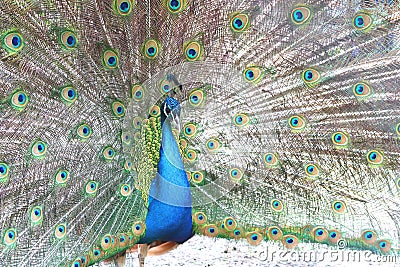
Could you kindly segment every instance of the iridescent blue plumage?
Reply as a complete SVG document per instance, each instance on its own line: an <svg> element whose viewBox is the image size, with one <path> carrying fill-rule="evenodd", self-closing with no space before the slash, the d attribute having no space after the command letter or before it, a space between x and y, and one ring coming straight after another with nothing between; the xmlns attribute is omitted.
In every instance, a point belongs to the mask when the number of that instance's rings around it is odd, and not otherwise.
<svg viewBox="0 0 400 267"><path fill-rule="evenodd" d="M188 181L178 146L172 132L171 124L171 120L179 118L180 112L180 104L175 99L168 97L163 104L161 109L162 141L160 151L160 160L158 164L158 172L150 187L149 206L146 221L146 233L139 243L149 243L157 240L166 241L173 241L181 243L187 240L193 235L192 228L192 220L191 195Z"/></svg>

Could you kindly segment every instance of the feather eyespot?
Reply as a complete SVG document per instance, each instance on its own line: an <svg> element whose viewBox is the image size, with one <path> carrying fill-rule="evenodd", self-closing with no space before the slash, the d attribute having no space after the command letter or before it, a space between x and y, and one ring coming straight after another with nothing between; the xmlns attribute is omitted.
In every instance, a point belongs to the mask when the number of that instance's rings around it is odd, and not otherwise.
<svg viewBox="0 0 400 267"><path fill-rule="evenodd" d="M94 259L98 259L104 256L104 251L99 247L94 247L92 251L93 257Z"/></svg>
<svg viewBox="0 0 400 267"><path fill-rule="evenodd" d="M155 105L151 107L149 111L149 115L152 117L159 117L161 115L160 108L159 106Z"/></svg>
<svg viewBox="0 0 400 267"><path fill-rule="evenodd" d="M5 34L3 38L3 47L10 53L15 53L20 51L24 46L24 40L21 34L17 32L9 32Z"/></svg>
<svg viewBox="0 0 400 267"><path fill-rule="evenodd" d="M239 113L233 117L233 121L234 125L238 127L242 127L246 126L250 124L250 119L248 115L244 113Z"/></svg>
<svg viewBox="0 0 400 267"><path fill-rule="evenodd" d="M25 91L21 90L18 90L12 94L10 101L11 106L15 109L19 111L22 111L27 105L29 101L29 97Z"/></svg>
<svg viewBox="0 0 400 267"><path fill-rule="evenodd" d="M38 224L42 221L43 217L42 208L41 206L36 206L32 208L30 212L30 220L32 224Z"/></svg>
<svg viewBox="0 0 400 267"><path fill-rule="evenodd" d="M291 13L291 19L294 24L298 25L302 25L306 23L311 19L312 15L310 8L309 8L305 6L298 6L294 8Z"/></svg>
<svg viewBox="0 0 400 267"><path fill-rule="evenodd" d="M246 238L249 244L255 246L260 244L263 239L262 235L260 233L256 232L251 232L247 234Z"/></svg>
<svg viewBox="0 0 400 267"><path fill-rule="evenodd" d="M197 184L199 184L203 182L204 180L204 176L203 172L199 171L196 171L191 173L191 181L192 181Z"/></svg>
<svg viewBox="0 0 400 267"><path fill-rule="evenodd" d="M132 137L130 133L126 132L122 132L121 134L121 138L122 142L129 145L131 143L132 139Z"/></svg>
<svg viewBox="0 0 400 267"><path fill-rule="evenodd" d="M106 251L112 248L113 248L113 243L115 243L114 239L111 235L107 234L104 236L103 237L101 241L101 248Z"/></svg>
<svg viewBox="0 0 400 267"><path fill-rule="evenodd" d="M174 14L176 14L180 12L184 9L186 4L185 1L186 0L165 0L168 11Z"/></svg>
<svg viewBox="0 0 400 267"><path fill-rule="evenodd" d="M117 118L123 118L125 116L126 110L125 106L122 102L118 101L113 101L111 105L113 115Z"/></svg>
<svg viewBox="0 0 400 267"><path fill-rule="evenodd" d="M120 187L120 194L124 197L128 197L131 193L132 192L131 189L130 185L126 184L122 184Z"/></svg>
<svg viewBox="0 0 400 267"><path fill-rule="evenodd" d="M124 247L128 246L129 242L129 237L125 234L120 234L118 237L119 243L119 247Z"/></svg>
<svg viewBox="0 0 400 267"><path fill-rule="evenodd" d="M65 237L67 232L67 229L66 224L59 224L55 227L54 232L55 236L57 239L61 239Z"/></svg>
<svg viewBox="0 0 400 267"><path fill-rule="evenodd" d="M288 119L288 123L291 129L296 132L299 132L304 130L306 126L306 121L304 117L299 115L294 115Z"/></svg>
<svg viewBox="0 0 400 267"><path fill-rule="evenodd" d="M236 229L234 230L230 233L230 237L231 237L235 239L239 239L243 237L243 230L239 228L240 229Z"/></svg>
<svg viewBox="0 0 400 267"><path fill-rule="evenodd" d="M106 146L103 150L102 153L103 157L106 161L110 161L113 160L116 154L115 150L114 148L110 146Z"/></svg>
<svg viewBox="0 0 400 267"><path fill-rule="evenodd" d="M320 174L320 170L318 166L314 164L308 164L304 167L305 171L305 172L308 178L314 179L318 177Z"/></svg>
<svg viewBox="0 0 400 267"><path fill-rule="evenodd" d="M31 153L34 158L42 159L45 155L47 151L47 143L44 142L40 140L36 140L31 146Z"/></svg>
<svg viewBox="0 0 400 267"><path fill-rule="evenodd" d="M91 136L93 132L91 126L85 123L82 123L77 127L76 132L76 133L81 141L85 141L86 140Z"/></svg>
<svg viewBox="0 0 400 267"><path fill-rule="evenodd" d="M389 252L391 248L391 243L387 240L378 240L376 243L376 247L380 250L385 253Z"/></svg>
<svg viewBox="0 0 400 267"><path fill-rule="evenodd" d="M399 123L395 126L395 130L396 134L400 137L400 123Z"/></svg>
<svg viewBox="0 0 400 267"><path fill-rule="evenodd" d="M383 155L380 151L376 150L370 150L366 155L368 163L372 166L375 167L377 167L383 164L384 160L384 156Z"/></svg>
<svg viewBox="0 0 400 267"><path fill-rule="evenodd" d="M361 12L359 13L358 13L354 16L352 21L353 25L353 27L357 30L364 31L368 30L371 26L373 22L372 18L369 14Z"/></svg>
<svg viewBox="0 0 400 267"><path fill-rule="evenodd" d="M205 236L212 237L216 237L218 234L218 229L216 225L212 224L208 225L203 228L203 233Z"/></svg>
<svg viewBox="0 0 400 267"><path fill-rule="evenodd" d="M136 84L132 86L131 93L132 98L136 101L142 101L144 96L144 89L142 85Z"/></svg>
<svg viewBox="0 0 400 267"><path fill-rule="evenodd" d="M201 225L207 222L207 216L202 212L197 212L193 215L193 219L196 224Z"/></svg>
<svg viewBox="0 0 400 267"><path fill-rule="evenodd" d="M160 46L159 42L155 40L150 40L146 41L143 47L143 52L146 58L151 60L155 59L158 55L159 54Z"/></svg>
<svg viewBox="0 0 400 267"><path fill-rule="evenodd" d="M5 182L7 180L9 173L9 168L8 164L4 163L5 162L0 162L0 183L3 182Z"/></svg>
<svg viewBox="0 0 400 267"><path fill-rule="evenodd" d="M226 217L228 218L225 218L223 223L225 227L226 230L228 231L232 231L237 228L237 223L235 219L231 217Z"/></svg>
<svg viewBox="0 0 400 267"><path fill-rule="evenodd" d="M272 226L268 228L267 231L268 238L272 240L280 240L283 234L282 230L278 227L276 226Z"/></svg>
<svg viewBox="0 0 400 267"><path fill-rule="evenodd" d="M6 246L10 246L14 244L17 240L17 233L15 229L13 228L7 229L4 233L3 241Z"/></svg>
<svg viewBox="0 0 400 267"><path fill-rule="evenodd" d="M196 124L192 123L188 123L183 127L183 131L184 135L188 138L191 138L195 136L197 133L197 128Z"/></svg>
<svg viewBox="0 0 400 267"><path fill-rule="evenodd" d="M248 15L243 13L237 13L231 18L230 23L231 29L235 32L242 32L249 28L250 24L250 21Z"/></svg>
<svg viewBox="0 0 400 267"><path fill-rule="evenodd" d="M68 171L64 169L59 169L55 175L55 183L59 185L64 185L68 180L70 175L69 171Z"/></svg>
<svg viewBox="0 0 400 267"><path fill-rule="evenodd" d="M124 163L124 167L125 171L130 171L132 168L132 164L131 160L127 159L126 159Z"/></svg>
<svg viewBox="0 0 400 267"><path fill-rule="evenodd" d="M63 48L69 50L76 48L78 44L77 36L76 35L73 31L67 30L60 32L59 40Z"/></svg>
<svg viewBox="0 0 400 267"><path fill-rule="evenodd" d="M179 145L182 150L185 150L188 146L188 142L186 138L182 137L179 139Z"/></svg>
<svg viewBox="0 0 400 267"><path fill-rule="evenodd" d="M283 235L282 241L283 245L288 249L291 249L297 246L299 242L297 237L293 235L285 235L284 237Z"/></svg>
<svg viewBox="0 0 400 267"><path fill-rule="evenodd" d="M117 13L123 16L126 16L130 14L134 5L135 2L132 0L115 0L114 3L114 8L116 9Z"/></svg>
<svg viewBox="0 0 400 267"><path fill-rule="evenodd" d="M137 222L133 224L132 228L132 232L137 236L141 236L144 232L146 228L145 224L144 224L141 222Z"/></svg>
<svg viewBox="0 0 400 267"><path fill-rule="evenodd" d="M70 86L65 86L60 89L60 96L62 101L68 106L69 106L75 102L77 100L78 96L77 90L74 87Z"/></svg>
<svg viewBox="0 0 400 267"><path fill-rule="evenodd" d="M283 211L283 207L284 207L282 202L280 200L276 199L272 199L270 204L273 211L277 212L281 212Z"/></svg>
<svg viewBox="0 0 400 267"><path fill-rule="evenodd" d="M204 91L200 89L197 89L190 93L189 98L188 96L189 103L191 106L196 107L200 107L204 104L206 95Z"/></svg>
<svg viewBox="0 0 400 267"><path fill-rule="evenodd" d="M215 138L212 138L206 141L206 147L209 152L213 153L217 151L221 146L221 141L220 143L219 139Z"/></svg>
<svg viewBox="0 0 400 267"><path fill-rule="evenodd" d="M87 181L85 188L85 192L90 196L94 196L96 193L98 189L98 182L94 181L89 181L88 183Z"/></svg>
<svg viewBox="0 0 400 267"><path fill-rule="evenodd" d="M238 168L231 168L228 173L229 173L229 176L232 181L236 183L240 182L243 177L243 172Z"/></svg>
<svg viewBox="0 0 400 267"><path fill-rule="evenodd" d="M108 49L104 51L102 55L102 62L105 68L108 69L115 69L118 67L119 63L119 57L115 50L109 49Z"/></svg>
<svg viewBox="0 0 400 267"><path fill-rule="evenodd" d="M144 120L140 117L135 117L132 121L132 126L136 129L140 129L142 124L142 120Z"/></svg>
<svg viewBox="0 0 400 267"><path fill-rule="evenodd" d="M303 71L301 76L304 83L309 87L314 87L318 85L321 79L321 76L318 70L312 68L308 68Z"/></svg>
<svg viewBox="0 0 400 267"><path fill-rule="evenodd" d="M332 203L332 209L337 213L344 213L346 210L346 205L343 201L337 200Z"/></svg>
<svg viewBox="0 0 400 267"><path fill-rule="evenodd" d="M371 230L366 230L362 232L361 237L364 243L368 244L369 245L373 245L377 239L377 235L375 231Z"/></svg>
<svg viewBox="0 0 400 267"><path fill-rule="evenodd" d="M280 163L278 155L273 153L266 153L263 157L264 162L266 166L270 168L274 168L278 167Z"/></svg>
<svg viewBox="0 0 400 267"><path fill-rule="evenodd" d="M80 257L79 259L76 259L75 262L74 260L70 266L73 267L82 267L86 265L83 265L82 260Z"/></svg>
<svg viewBox="0 0 400 267"><path fill-rule="evenodd" d="M247 67L243 72L243 75L246 81L251 82L256 84L257 83L262 79L265 73L264 72L260 67L256 66L249 66L251 67Z"/></svg>
<svg viewBox="0 0 400 267"><path fill-rule="evenodd" d="M193 41L188 43L184 46L184 52L185 56L188 61L195 61L201 58L202 54L203 54L203 50L202 46L197 42Z"/></svg>
<svg viewBox="0 0 400 267"><path fill-rule="evenodd" d="M333 230L329 231L328 235L328 239L330 243L336 245L339 240L341 239L342 235L338 230Z"/></svg>
<svg viewBox="0 0 400 267"><path fill-rule="evenodd" d="M192 163L196 161L198 157L198 152L196 150L190 149L188 150L187 150L185 154L185 158L190 162L192 162Z"/></svg>
<svg viewBox="0 0 400 267"><path fill-rule="evenodd" d="M360 100L363 100L368 98L373 94L373 90L371 86L368 84L364 82L358 82L360 83L356 83L353 87L353 92L356 98Z"/></svg>
<svg viewBox="0 0 400 267"><path fill-rule="evenodd" d="M350 140L350 139L347 133L340 131L339 131L332 134L331 139L336 148L343 148L348 147Z"/></svg>
<svg viewBox="0 0 400 267"><path fill-rule="evenodd" d="M321 242L325 241L328 237L328 233L325 229L321 227L318 227L313 230L313 235L316 241Z"/></svg>

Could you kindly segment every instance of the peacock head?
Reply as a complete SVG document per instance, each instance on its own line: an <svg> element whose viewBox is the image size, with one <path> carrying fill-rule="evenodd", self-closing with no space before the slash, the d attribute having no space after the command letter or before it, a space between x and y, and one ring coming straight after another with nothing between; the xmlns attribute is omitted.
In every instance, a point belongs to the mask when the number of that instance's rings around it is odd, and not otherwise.
<svg viewBox="0 0 400 267"><path fill-rule="evenodd" d="M169 119L175 123L178 129L180 129L180 120L179 120L181 109L180 102L177 100L171 97L167 96L166 100L162 103L161 108L161 125L163 125L166 119Z"/></svg>

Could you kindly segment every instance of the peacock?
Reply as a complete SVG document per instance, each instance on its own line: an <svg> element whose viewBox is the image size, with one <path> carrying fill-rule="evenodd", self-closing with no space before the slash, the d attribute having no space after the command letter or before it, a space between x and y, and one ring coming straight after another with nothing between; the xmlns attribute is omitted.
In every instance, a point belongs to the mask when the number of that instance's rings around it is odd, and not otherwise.
<svg viewBox="0 0 400 267"><path fill-rule="evenodd" d="M255 246L263 242L275 242L285 249L296 250L303 243L366 251L386 255L400 255L400 4L394 0L98 0L0 0L0 266L64 266L83 267L124 257L126 251L138 251L140 266L144 265L146 255L168 252L196 235L245 241Z"/></svg>

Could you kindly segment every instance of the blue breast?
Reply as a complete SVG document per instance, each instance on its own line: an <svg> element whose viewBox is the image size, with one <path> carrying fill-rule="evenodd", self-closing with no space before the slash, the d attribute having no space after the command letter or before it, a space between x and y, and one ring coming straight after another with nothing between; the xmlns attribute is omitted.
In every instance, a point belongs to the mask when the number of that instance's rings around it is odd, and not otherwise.
<svg viewBox="0 0 400 267"><path fill-rule="evenodd" d="M146 220L146 233L139 243L149 243L156 240L171 241L182 243L189 239L193 235L192 228L192 202L188 179L182 161L178 146L172 133L172 129L168 120L163 123L162 134L162 142L160 152L160 160L158 164L158 174L150 185L149 208Z"/></svg>

